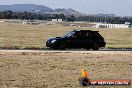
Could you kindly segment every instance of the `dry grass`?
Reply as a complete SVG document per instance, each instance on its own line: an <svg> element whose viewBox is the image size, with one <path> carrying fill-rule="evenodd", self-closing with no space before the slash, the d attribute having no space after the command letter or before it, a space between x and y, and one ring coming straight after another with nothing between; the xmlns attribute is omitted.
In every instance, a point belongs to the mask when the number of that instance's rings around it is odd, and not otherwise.
<svg viewBox="0 0 132 88"><path fill-rule="evenodd" d="M29 53L23 52L18 55L14 53L15 54L9 54L11 53L5 51L5 54L0 54L0 88L82 88L80 84L79 83L78 78L81 77L81 68L87 69L89 72L89 78L92 79L132 79L132 59L131 61L132 53L130 52L124 52L126 53L121 52L115 53L117 52L109 53L107 51L101 52L103 53L97 52L95 54L91 52L82 53L70 52L66 53L62 52L58 53L59 52L49 52L43 53L45 52L39 53L40 52L33 53ZM131 88L132 86L96 86L96 87L97 88ZM95 87L91 86L87 88L95 88ZM106 54L104 53L107 52Z"/></svg>
<svg viewBox="0 0 132 88"><path fill-rule="evenodd" d="M63 26L60 24L51 23L36 25L30 25L26 24L26 25L15 23L0 23L0 47L5 48L11 48L13 47L14 49L21 48L41 48L45 47L45 43L48 38L57 36L61 36L65 34L65 32L69 32L68 31L78 27ZM132 48L132 29L91 29L94 30L99 30L100 32L104 37L107 43L106 47L110 47L119 48L119 47L126 48ZM82 29L90 29L88 28L79 28Z"/></svg>

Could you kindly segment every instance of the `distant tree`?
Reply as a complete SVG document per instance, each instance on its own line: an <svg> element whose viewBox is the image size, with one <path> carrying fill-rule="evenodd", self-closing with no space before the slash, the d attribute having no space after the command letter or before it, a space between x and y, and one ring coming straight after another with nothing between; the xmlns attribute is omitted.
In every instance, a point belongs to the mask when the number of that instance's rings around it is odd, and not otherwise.
<svg viewBox="0 0 132 88"><path fill-rule="evenodd" d="M71 21L73 21L71 22L75 21L75 17L76 16L73 15L69 16L66 18L68 22Z"/></svg>
<svg viewBox="0 0 132 88"><path fill-rule="evenodd" d="M1 11L0 14L0 19L2 19L1 16Z"/></svg>
<svg viewBox="0 0 132 88"><path fill-rule="evenodd" d="M6 19L11 19L12 17L12 13L14 13L10 10L8 10L4 12Z"/></svg>
<svg viewBox="0 0 132 88"><path fill-rule="evenodd" d="M59 14L59 19L61 19L65 20L66 18L64 14Z"/></svg>
<svg viewBox="0 0 132 88"><path fill-rule="evenodd" d="M54 19L59 19L59 14L54 14Z"/></svg>

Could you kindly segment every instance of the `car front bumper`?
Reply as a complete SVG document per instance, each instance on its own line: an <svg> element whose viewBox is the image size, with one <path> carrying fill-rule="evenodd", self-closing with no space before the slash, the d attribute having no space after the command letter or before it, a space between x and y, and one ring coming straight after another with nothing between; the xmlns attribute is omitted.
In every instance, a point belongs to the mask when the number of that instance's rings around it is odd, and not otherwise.
<svg viewBox="0 0 132 88"><path fill-rule="evenodd" d="M48 47L52 48L56 47L56 44L54 43L52 43L49 41L46 42L46 47Z"/></svg>

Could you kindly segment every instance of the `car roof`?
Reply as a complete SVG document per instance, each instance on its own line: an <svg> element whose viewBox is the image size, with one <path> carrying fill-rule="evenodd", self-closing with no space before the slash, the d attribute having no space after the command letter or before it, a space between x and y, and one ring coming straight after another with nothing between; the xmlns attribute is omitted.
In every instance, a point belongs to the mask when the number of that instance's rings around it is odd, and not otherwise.
<svg viewBox="0 0 132 88"><path fill-rule="evenodd" d="M84 32L99 32L99 31L87 30L73 30L76 31L81 32L79 31Z"/></svg>

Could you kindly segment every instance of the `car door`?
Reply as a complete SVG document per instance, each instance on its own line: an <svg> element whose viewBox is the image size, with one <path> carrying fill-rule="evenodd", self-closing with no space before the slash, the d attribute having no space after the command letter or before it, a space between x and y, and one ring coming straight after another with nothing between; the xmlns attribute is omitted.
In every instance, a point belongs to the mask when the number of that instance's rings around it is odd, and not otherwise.
<svg viewBox="0 0 132 88"><path fill-rule="evenodd" d="M81 47L88 47L92 46L93 42L94 42L93 35L91 32L84 32L83 35L83 42L82 40L83 46Z"/></svg>
<svg viewBox="0 0 132 88"><path fill-rule="evenodd" d="M76 32L75 34L71 36L69 40L69 44L71 48L81 48L82 46L83 39L82 36L82 32Z"/></svg>

